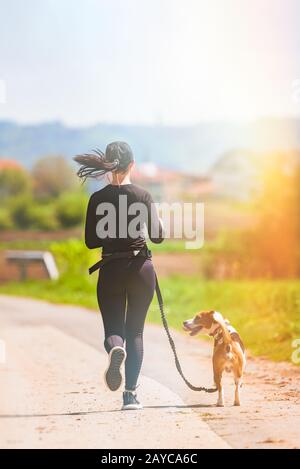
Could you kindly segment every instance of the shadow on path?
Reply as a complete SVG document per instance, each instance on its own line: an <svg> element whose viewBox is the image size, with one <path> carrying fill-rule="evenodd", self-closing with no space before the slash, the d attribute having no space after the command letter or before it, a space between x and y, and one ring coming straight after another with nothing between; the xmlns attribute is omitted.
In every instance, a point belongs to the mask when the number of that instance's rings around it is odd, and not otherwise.
<svg viewBox="0 0 300 469"><path fill-rule="evenodd" d="M62 416L81 416L106 413L123 412L121 409L112 409L114 410L109 410L89 411L61 413L39 414L4 414L0 415L0 419L23 418L57 417ZM216 405L208 405L196 404L194 405L177 405L171 406L173 405L151 406L144 406L143 409L183 409L206 408L212 408Z"/></svg>

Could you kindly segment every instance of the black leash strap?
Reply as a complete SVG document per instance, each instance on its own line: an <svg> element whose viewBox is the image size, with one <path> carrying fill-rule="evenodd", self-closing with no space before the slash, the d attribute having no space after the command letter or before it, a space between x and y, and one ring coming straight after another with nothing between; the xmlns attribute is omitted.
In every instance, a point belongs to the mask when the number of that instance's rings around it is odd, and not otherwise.
<svg viewBox="0 0 300 469"><path fill-rule="evenodd" d="M155 288L159 306L162 322L170 345L174 356L176 368L181 377L186 384L191 390L196 391L209 393L213 393L217 391L217 388L196 387L190 383L184 375L179 361L175 344L170 332L167 320L165 315L164 308L163 300L158 280L156 273L155 274L155 279L156 283ZM111 260L115 259L128 258L133 258L139 255L151 259L152 256L150 251L148 249L145 251L140 251L140 253L136 255L134 252L121 252L106 255L99 261L95 264L89 268L89 274L91 274L97 270L101 269L101 267Z"/></svg>
<svg viewBox="0 0 300 469"><path fill-rule="evenodd" d="M157 275L155 273L156 281L156 293L159 305L161 316L162 322L170 344L174 357L177 370L183 380L186 384L191 390L196 391L202 392L203 391L207 393L213 393L217 391L217 388L196 387L190 383L184 375L179 361L175 344L170 332L167 320L164 311L164 307L163 300L160 288L158 281Z"/></svg>

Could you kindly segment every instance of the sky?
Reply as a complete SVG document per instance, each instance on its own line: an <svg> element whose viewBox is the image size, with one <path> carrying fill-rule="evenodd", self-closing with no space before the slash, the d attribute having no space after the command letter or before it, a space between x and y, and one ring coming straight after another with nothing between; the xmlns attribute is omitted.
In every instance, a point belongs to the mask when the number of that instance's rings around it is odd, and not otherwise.
<svg viewBox="0 0 300 469"><path fill-rule="evenodd" d="M101 122L136 124L192 125L199 122L219 120L234 121L252 120L264 116L300 116L300 29L297 24L300 17L300 0L186 0L0 0L1 23L0 38L0 120L14 120L25 124L57 120L71 126L86 126Z"/></svg>

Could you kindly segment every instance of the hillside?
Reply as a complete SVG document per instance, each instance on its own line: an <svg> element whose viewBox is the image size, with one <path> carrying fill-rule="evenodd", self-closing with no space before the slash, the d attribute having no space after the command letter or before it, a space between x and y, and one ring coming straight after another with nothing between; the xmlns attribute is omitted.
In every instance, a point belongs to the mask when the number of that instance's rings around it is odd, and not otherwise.
<svg viewBox="0 0 300 469"><path fill-rule="evenodd" d="M221 155L233 149L240 148L257 151L267 151L275 149L288 149L300 147L300 120L294 119L267 119L244 124L224 123L220 122L210 123L202 123L194 126L182 127L121 125L113 124L99 124L84 128L72 128L56 122L33 125L22 125L12 122L0 121L0 157L13 158L29 168L36 159L43 155L59 153L70 157L77 153L84 152L96 147L105 148L106 143L116 139L122 139L130 143L139 161L152 161L166 167L202 172L208 171Z"/></svg>

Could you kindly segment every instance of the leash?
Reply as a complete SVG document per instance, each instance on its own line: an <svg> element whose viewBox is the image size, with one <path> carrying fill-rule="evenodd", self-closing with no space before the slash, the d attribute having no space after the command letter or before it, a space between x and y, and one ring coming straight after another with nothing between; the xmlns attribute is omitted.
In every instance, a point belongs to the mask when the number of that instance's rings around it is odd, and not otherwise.
<svg viewBox="0 0 300 469"><path fill-rule="evenodd" d="M182 369L177 353L176 347L173 339L170 332L167 320L165 315L163 299L156 272L155 273L155 289L160 311L161 317L162 322L171 348L174 356L176 368L179 374L185 383L191 390L200 392L213 393L217 391L217 388L208 388L203 386L197 387L190 383L183 373ZM132 251L115 253L104 255L103 258L91 267L89 269L89 274L91 274L97 270L101 269L105 264L111 260L116 259L127 258L131 259L140 256L150 259L152 258L151 250L147 249L144 251Z"/></svg>
<svg viewBox="0 0 300 469"><path fill-rule="evenodd" d="M162 322L169 341L170 346L174 355L175 363L176 368L179 374L185 383L191 390L196 391L209 393L213 393L217 391L217 388L208 388L203 386L197 387L190 383L185 376L182 369L180 362L178 358L176 347L173 339L171 335L166 317L164 311L164 307L163 300L158 280L156 273L155 272L156 283L156 287L155 287L161 316Z"/></svg>

